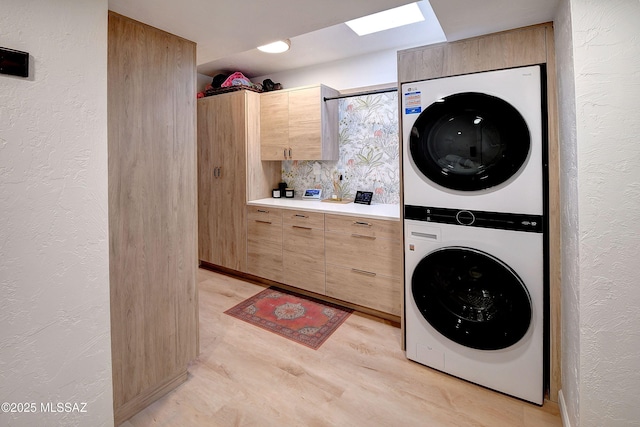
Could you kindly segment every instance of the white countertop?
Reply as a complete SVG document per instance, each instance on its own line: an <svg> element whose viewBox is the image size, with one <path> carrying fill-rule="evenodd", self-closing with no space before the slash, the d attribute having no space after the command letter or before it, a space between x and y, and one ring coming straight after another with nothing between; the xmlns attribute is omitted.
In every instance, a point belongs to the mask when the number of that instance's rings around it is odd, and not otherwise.
<svg viewBox="0 0 640 427"><path fill-rule="evenodd" d="M325 202L313 200L304 200L300 198L266 198L247 202L248 205L292 209L317 212L342 214L347 215L365 217L375 219L381 219L400 220L400 205L382 204L373 204L369 205L350 203Z"/></svg>

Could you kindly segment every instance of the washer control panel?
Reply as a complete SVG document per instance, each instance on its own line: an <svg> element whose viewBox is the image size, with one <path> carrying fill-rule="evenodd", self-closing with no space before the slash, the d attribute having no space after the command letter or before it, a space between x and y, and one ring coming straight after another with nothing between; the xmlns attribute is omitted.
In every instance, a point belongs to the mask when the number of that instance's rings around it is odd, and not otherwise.
<svg viewBox="0 0 640 427"><path fill-rule="evenodd" d="M541 233L544 231L544 217L539 215L532 215L498 212L474 211L424 206L404 205L404 219L408 219L429 222L451 224L465 226L469 226Z"/></svg>

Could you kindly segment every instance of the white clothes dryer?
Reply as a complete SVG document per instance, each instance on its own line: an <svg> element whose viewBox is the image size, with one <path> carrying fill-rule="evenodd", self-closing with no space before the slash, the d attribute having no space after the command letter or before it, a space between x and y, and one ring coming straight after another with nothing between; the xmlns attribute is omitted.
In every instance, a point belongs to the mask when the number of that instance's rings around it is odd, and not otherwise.
<svg viewBox="0 0 640 427"><path fill-rule="evenodd" d="M406 355L411 360L472 382L539 405L543 404L544 384L544 312L545 300L543 220L542 216L413 206L405 206L405 315Z"/></svg>
<svg viewBox="0 0 640 427"><path fill-rule="evenodd" d="M544 210L544 196L545 122L543 80L544 69L540 65L448 77L402 84L403 173L404 201L406 205L435 206L449 208L542 215Z"/></svg>

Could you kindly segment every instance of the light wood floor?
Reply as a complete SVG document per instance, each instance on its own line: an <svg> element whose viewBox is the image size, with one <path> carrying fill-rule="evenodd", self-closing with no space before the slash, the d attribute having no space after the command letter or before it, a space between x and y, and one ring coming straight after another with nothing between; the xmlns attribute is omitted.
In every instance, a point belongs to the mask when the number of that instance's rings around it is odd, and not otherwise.
<svg viewBox="0 0 640 427"><path fill-rule="evenodd" d="M382 321L354 312L318 350L313 350L224 314L225 310L260 291L263 287L205 270L199 270L200 331L201 354L189 368L188 381L123 424L124 427L155 426L368 426L492 426L520 426L533 427L562 426L556 404L546 403L542 408L463 381L407 360L400 347L401 337L400 329Z"/></svg>

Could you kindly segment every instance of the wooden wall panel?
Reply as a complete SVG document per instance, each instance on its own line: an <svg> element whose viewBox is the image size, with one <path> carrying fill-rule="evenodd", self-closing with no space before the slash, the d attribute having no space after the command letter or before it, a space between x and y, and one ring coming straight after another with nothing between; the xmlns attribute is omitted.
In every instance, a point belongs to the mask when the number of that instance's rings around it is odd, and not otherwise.
<svg viewBox="0 0 640 427"><path fill-rule="evenodd" d="M552 27L548 27L546 40L547 46L547 96L548 118L548 144L549 148L548 161L549 185L549 246L550 262L549 269L550 291L550 321L551 325L550 332L550 400L558 403L558 396L561 386L561 356L562 352L561 331L561 266L560 262L561 256L561 224L560 185L559 128L557 81L554 36Z"/></svg>
<svg viewBox="0 0 640 427"><path fill-rule="evenodd" d="M198 344L197 290L196 286L197 250L195 99L196 87L195 44L117 14L110 12L108 38L108 128L111 319L114 407L116 424L120 423L185 379L188 362L196 357Z"/></svg>
<svg viewBox="0 0 640 427"><path fill-rule="evenodd" d="M398 78L400 83L492 70L545 63L547 50L546 41L546 32L550 24L523 28L449 43L445 43L410 49L398 52Z"/></svg>
<svg viewBox="0 0 640 427"><path fill-rule="evenodd" d="M561 381L561 246L560 235L559 154L557 96L553 25L548 23L459 41L410 49L398 52L398 70L399 88L402 83L463 74L538 64L547 64L548 151L549 169L549 236L550 324L550 379L549 400L557 402Z"/></svg>
<svg viewBox="0 0 640 427"><path fill-rule="evenodd" d="M247 201L271 197L273 189L277 187L277 183L281 181L281 173L280 162L266 161L261 161L261 129L260 125L261 115L261 95L253 92L247 92L247 161Z"/></svg>

